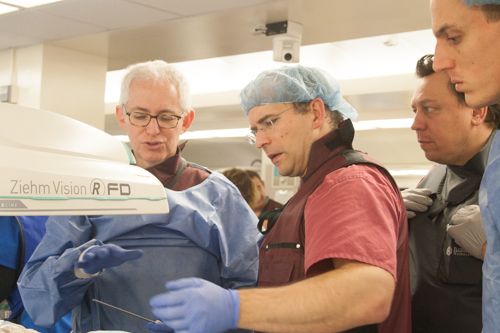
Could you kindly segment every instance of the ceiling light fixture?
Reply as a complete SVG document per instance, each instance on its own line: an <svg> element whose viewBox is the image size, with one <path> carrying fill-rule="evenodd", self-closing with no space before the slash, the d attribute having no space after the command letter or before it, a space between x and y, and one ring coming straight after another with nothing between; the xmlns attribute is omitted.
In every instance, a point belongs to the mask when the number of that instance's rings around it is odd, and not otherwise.
<svg viewBox="0 0 500 333"><path fill-rule="evenodd" d="M387 40L387 35L330 43L317 44L301 46L300 51L301 65L327 69L330 74L337 79L342 87L345 81L352 80L394 76L408 74L413 78L415 64L422 54L433 53L435 41L431 29L422 30L398 34L391 38L399 43L399 47L387 48L382 43ZM173 63L179 70L184 73L191 85L191 91L194 96L199 95L237 91L241 90L244 86L264 70L282 67L283 63L272 61L272 51L263 51L254 53ZM114 103L119 100L120 81L124 74L125 69L107 72L105 96L105 103ZM214 80L213 77L224 77L224 80Z"/></svg>
<svg viewBox="0 0 500 333"><path fill-rule="evenodd" d="M209 139L226 138L230 138L247 137L249 130L248 128L235 128L231 129L221 129L209 130L189 131L182 134L180 138L184 140L197 139Z"/></svg>
<svg viewBox="0 0 500 333"><path fill-rule="evenodd" d="M29 8L44 5L51 3L62 1L63 0L1 0L1 2L10 5L15 6L21 8Z"/></svg>
<svg viewBox="0 0 500 333"><path fill-rule="evenodd" d="M12 12L19 10L19 8L0 3L0 15Z"/></svg>
<svg viewBox="0 0 500 333"><path fill-rule="evenodd" d="M389 47L393 47L398 45L398 42L396 38L391 36L392 37L387 38L383 43L384 46Z"/></svg>
<svg viewBox="0 0 500 333"><path fill-rule="evenodd" d="M413 122L413 118L398 118L396 119L389 119L369 120L353 122L354 127L356 131L360 131L380 129L410 128Z"/></svg>

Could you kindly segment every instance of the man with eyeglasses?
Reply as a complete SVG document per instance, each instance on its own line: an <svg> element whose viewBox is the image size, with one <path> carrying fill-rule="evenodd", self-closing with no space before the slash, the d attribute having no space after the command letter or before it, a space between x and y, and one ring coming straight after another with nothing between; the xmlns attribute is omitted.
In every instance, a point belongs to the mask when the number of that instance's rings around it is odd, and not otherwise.
<svg viewBox="0 0 500 333"><path fill-rule="evenodd" d="M269 332L367 332L400 333L411 332L409 271L408 266L408 239L405 209L399 190L389 173L365 154L352 149L354 130L350 119L356 116L355 109L342 98L339 85L329 74L314 68L295 66L265 71L243 89L241 96L243 109L248 118L256 145L263 150L283 176L301 177L302 181L297 193L288 202L274 226L267 233L260 248L259 275L259 288L229 290L200 279L183 279L165 284L167 292L156 296L150 300L154 313L164 322L178 331L193 333L213 333L236 327Z"/></svg>
<svg viewBox="0 0 500 333"><path fill-rule="evenodd" d="M437 40L435 52L434 71L445 71L458 91L464 93L466 102L470 107L479 107L490 106L500 110L500 59L498 49L498 43L500 39L500 0L431 0L431 8L432 28ZM500 189L498 181L500 177L500 137L496 134L492 142L486 166L480 187L479 202L486 232L487 242L486 252L483 267L483 333L497 332L500 325L500 207Z"/></svg>
<svg viewBox="0 0 500 333"><path fill-rule="evenodd" d="M165 185L170 213L161 215L124 216L51 217L47 225L47 233L25 269L20 282L20 289L28 311L38 325L49 325L65 312L73 308L73 333L82 333L97 330L123 330L131 332L174 332L163 324L150 323L146 328L145 321L94 301L102 301L150 319L154 319L148 303L150 297L162 291L165 281L192 276L202 278L227 288L255 285L257 276L258 254L257 242L259 237L256 227L257 218L241 196L237 188L220 174L184 160L180 154L179 136L189 128L194 118L194 112L191 106L187 81L179 71L163 61L158 60L131 65L122 81L120 101L116 109L116 118L129 137L132 150L138 165L152 173Z"/></svg>
<svg viewBox="0 0 500 333"><path fill-rule="evenodd" d="M482 329L482 267L486 240L478 203L479 188L495 129L500 122L500 112L486 107L472 108L466 105L464 94L457 91L446 73L433 71L433 55L426 55L417 62L416 73L421 80L412 100L412 108L415 116L412 128L416 133L421 148L429 160L438 163L420 182L416 189L403 190L403 197L408 210L410 233L413 332L462 332L480 333Z"/></svg>

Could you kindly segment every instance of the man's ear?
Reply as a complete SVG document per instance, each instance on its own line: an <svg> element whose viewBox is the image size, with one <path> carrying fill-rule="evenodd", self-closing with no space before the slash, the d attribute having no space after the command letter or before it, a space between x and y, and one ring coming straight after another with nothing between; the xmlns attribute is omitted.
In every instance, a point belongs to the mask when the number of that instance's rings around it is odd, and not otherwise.
<svg viewBox="0 0 500 333"><path fill-rule="evenodd" d="M474 108L472 114L472 124L476 126L481 124L485 122L485 119L487 115L488 111L488 107L486 106L484 107L478 108Z"/></svg>
<svg viewBox="0 0 500 333"><path fill-rule="evenodd" d="M314 128L316 128L321 127L323 123L327 120L326 117L326 111L325 106L323 100L319 98L314 98L310 103L310 107L313 117L313 124Z"/></svg>
<svg viewBox="0 0 500 333"><path fill-rule="evenodd" d="M125 130L126 128L126 121L124 112L123 108L119 105L118 104L115 108L115 117L121 129Z"/></svg>
<svg viewBox="0 0 500 333"><path fill-rule="evenodd" d="M195 117L195 113L193 109L192 109L187 112L187 114L183 117L182 122L182 131L183 133L187 131L190 127Z"/></svg>

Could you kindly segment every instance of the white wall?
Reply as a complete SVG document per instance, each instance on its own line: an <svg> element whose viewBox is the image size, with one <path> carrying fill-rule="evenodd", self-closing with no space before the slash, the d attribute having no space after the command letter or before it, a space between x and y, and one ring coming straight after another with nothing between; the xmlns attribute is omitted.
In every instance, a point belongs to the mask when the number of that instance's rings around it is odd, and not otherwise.
<svg viewBox="0 0 500 333"><path fill-rule="evenodd" d="M36 45L28 47L8 50L0 52L0 85L11 85L15 88L16 94L15 102L19 105L47 110L63 114L101 129L104 129L104 90L107 65L105 58L90 55L85 53L48 45Z"/></svg>
<svg viewBox="0 0 500 333"><path fill-rule="evenodd" d="M100 129L104 129L104 93L106 70L106 59L100 57L58 47L52 46L44 46L44 54L42 92L42 96L40 105L42 109L52 110L66 115L84 122Z"/></svg>

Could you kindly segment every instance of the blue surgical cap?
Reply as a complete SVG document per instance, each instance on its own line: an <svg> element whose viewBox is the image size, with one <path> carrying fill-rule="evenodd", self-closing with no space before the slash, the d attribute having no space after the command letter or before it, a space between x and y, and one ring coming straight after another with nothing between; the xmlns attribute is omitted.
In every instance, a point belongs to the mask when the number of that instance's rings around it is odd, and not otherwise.
<svg viewBox="0 0 500 333"><path fill-rule="evenodd" d="M500 5L500 0L465 0L465 3L469 6L473 6L490 5L488 4L495 5Z"/></svg>
<svg viewBox="0 0 500 333"><path fill-rule="evenodd" d="M266 104L308 102L316 98L321 98L327 107L331 110L335 110L341 113L345 119L349 118L355 120L357 116L357 111L342 97L339 84L333 77L326 72L316 68L306 67L300 66L287 66L262 72L242 90L240 94L241 102L245 115L253 108L257 106Z"/></svg>

